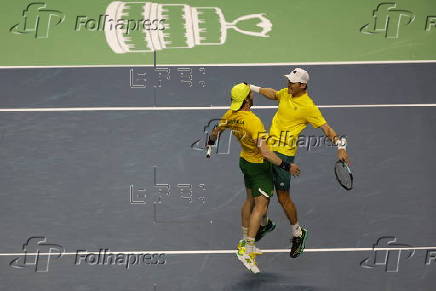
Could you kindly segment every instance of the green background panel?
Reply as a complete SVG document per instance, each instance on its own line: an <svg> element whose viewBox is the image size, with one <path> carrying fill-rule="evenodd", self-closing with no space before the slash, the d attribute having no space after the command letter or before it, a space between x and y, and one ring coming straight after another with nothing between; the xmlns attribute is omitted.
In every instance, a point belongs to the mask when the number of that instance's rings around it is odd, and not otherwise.
<svg viewBox="0 0 436 291"><path fill-rule="evenodd" d="M276 0L267 2L263 0L239 1L228 0L216 1L153 1L157 3L176 3L185 4L195 7L217 7L221 9L228 23L239 17L248 14L262 13L272 21L272 30L266 38L244 35L229 28L226 41L223 45L205 46L198 45L193 48L165 49L157 52L159 64L267 63L294 62L365 61L396 60L436 60L436 26L429 31L425 30L427 16L436 16L436 0L409 0L395 1L397 9L410 11L415 17L414 21L407 25L403 22L399 25L399 38L386 38L383 32L374 34L364 34L359 31L361 27L373 21L372 12L382 2L364 0L344 1L334 0L330 1L320 0ZM136 53L116 54L109 48L103 31L74 31L76 19L80 15L98 19L99 14L103 14L111 1L103 0L87 1L83 0L69 1L54 0L46 1L47 9L59 10L65 14L65 20L61 24L51 27L48 38L36 39L33 34L14 34L9 31L11 27L22 21L22 12L31 1L16 1L2 3L2 18L0 18L0 33L2 41L1 66L43 65L84 65L153 64L153 53ZM249 24L239 26L245 29Z"/></svg>

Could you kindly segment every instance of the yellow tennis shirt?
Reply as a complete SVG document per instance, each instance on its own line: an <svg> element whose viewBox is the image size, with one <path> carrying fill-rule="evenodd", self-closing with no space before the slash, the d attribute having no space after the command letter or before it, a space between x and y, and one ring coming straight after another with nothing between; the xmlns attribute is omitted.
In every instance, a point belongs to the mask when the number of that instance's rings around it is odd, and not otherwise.
<svg viewBox="0 0 436 291"><path fill-rule="evenodd" d="M326 122L319 109L310 97L306 93L303 95L295 98L288 94L288 89L284 88L277 92L276 95L278 99L278 110L273 118L268 141L269 146L272 150L288 156L295 156L297 149L297 142L300 134L310 123L315 129L325 124Z"/></svg>
<svg viewBox="0 0 436 291"><path fill-rule="evenodd" d="M251 163L262 163L264 160L257 146L257 139L267 136L267 133L261 120L251 111L236 111L228 110L222 117L219 124L219 128L232 130L233 135L238 139L241 145L242 149L239 156Z"/></svg>

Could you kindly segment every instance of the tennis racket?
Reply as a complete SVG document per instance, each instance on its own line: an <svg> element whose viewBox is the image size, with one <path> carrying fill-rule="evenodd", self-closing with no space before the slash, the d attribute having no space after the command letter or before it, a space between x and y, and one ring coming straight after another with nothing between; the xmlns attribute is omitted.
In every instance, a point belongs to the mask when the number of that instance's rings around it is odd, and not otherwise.
<svg viewBox="0 0 436 291"><path fill-rule="evenodd" d="M339 184L345 189L349 191L353 188L353 176L351 171L347 163L343 161L339 160L335 163L335 167L334 169L336 178Z"/></svg>

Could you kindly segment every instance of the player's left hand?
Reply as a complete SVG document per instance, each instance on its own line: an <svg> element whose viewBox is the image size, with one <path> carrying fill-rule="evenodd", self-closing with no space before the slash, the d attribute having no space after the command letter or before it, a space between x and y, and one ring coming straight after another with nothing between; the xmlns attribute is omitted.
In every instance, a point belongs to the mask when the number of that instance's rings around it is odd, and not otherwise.
<svg viewBox="0 0 436 291"><path fill-rule="evenodd" d="M350 162L348 154L345 149L340 149L337 151L338 159L349 164Z"/></svg>
<svg viewBox="0 0 436 291"><path fill-rule="evenodd" d="M290 166L290 170L289 172L295 177L300 175L301 173L301 171L298 165L294 163L291 163Z"/></svg>

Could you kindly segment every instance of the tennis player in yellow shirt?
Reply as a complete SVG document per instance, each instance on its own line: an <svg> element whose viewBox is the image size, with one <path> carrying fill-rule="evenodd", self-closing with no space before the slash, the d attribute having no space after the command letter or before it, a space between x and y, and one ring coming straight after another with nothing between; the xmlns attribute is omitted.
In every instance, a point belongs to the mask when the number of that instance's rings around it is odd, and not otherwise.
<svg viewBox="0 0 436 291"><path fill-rule="evenodd" d="M345 138L339 138L334 129L329 126L319 109L307 93L309 78L308 72L300 68L294 68L286 77L288 81L288 87L277 91L271 88L261 88L254 85L249 85L252 91L259 93L267 98L278 102L278 108L276 113L273 118L270 130L268 143L271 149L284 161L293 164L297 149L297 143L300 133L310 124L315 128L321 128L324 133L332 142L338 146L337 154L339 159L343 161L349 162L349 158L346 150L346 142ZM282 207L291 224L292 244L290 256L294 258L299 256L303 252L307 235L307 230L301 227L298 220L296 207L290 196L290 177L289 173L273 165L273 171L274 185L278 196L278 200ZM266 229L261 227L257 236L262 236Z"/></svg>
<svg viewBox="0 0 436 291"><path fill-rule="evenodd" d="M267 133L261 120L250 109L253 104L253 94L248 84L241 83L234 86L231 91L231 104L230 108L222 117L217 127L215 127L209 137L208 146L214 145L218 137L219 133L226 129L230 129L241 144L241 148L239 166L243 174L246 191L246 198L241 209L243 239L238 244L238 250L237 254L238 258L248 269L254 273L258 273L259 269L254 258L259 253L255 246L255 237L260 225L262 218L266 215L270 197L273 195L273 181L271 163L286 172L293 175L299 175L300 170L296 164L284 161L271 151L268 147L266 141L267 137Z"/></svg>

